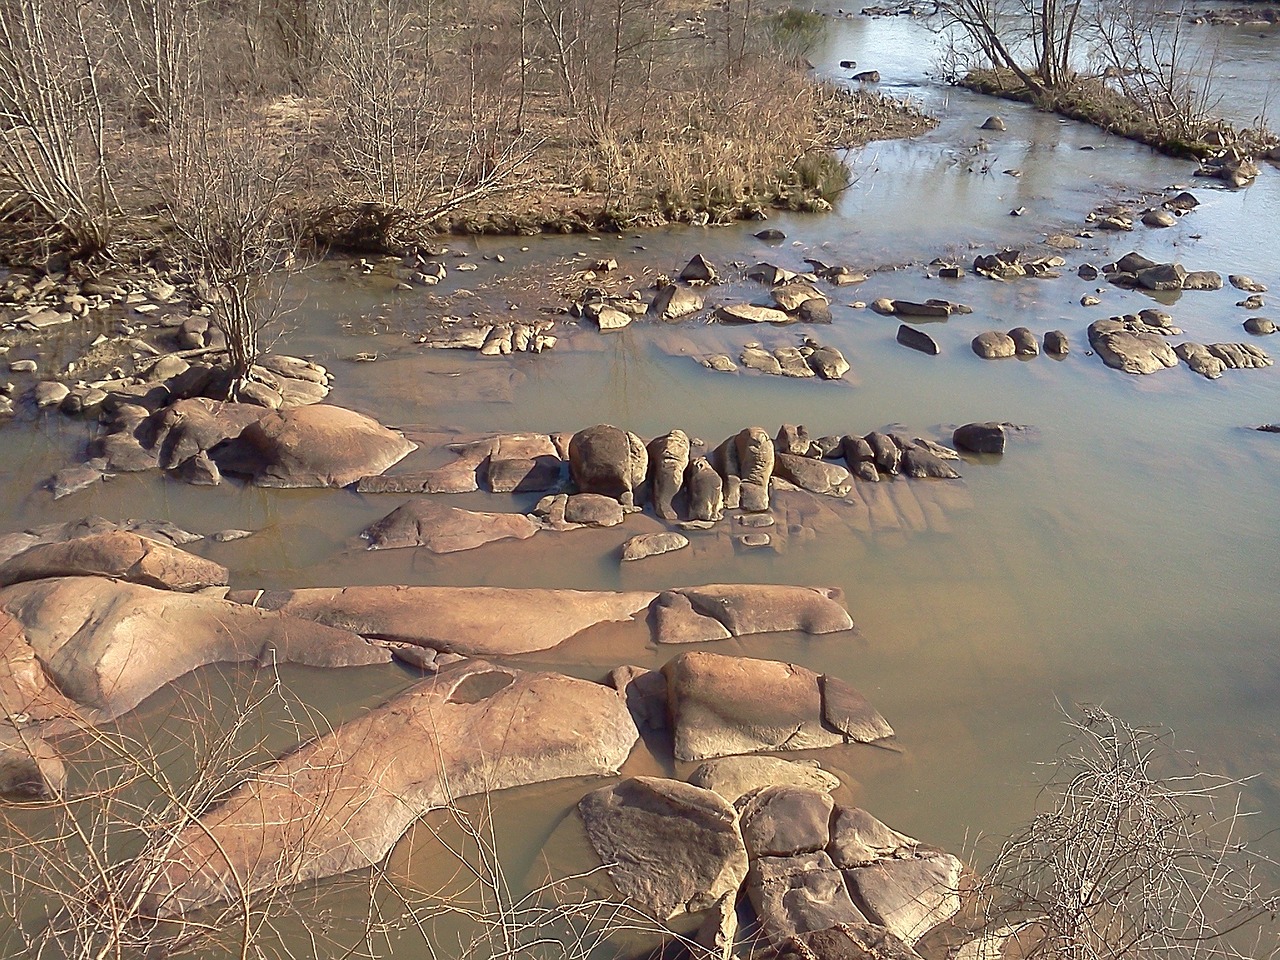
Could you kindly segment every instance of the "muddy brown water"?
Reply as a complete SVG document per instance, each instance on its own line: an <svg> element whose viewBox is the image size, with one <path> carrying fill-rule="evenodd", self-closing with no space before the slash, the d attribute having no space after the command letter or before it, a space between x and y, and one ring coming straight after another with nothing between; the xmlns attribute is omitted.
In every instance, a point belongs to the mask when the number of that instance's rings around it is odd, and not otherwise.
<svg viewBox="0 0 1280 960"><path fill-rule="evenodd" d="M952 532L860 536L844 531L788 542L786 552L737 552L711 537L694 537L694 549L621 567L616 549L644 520L613 530L550 535L439 558L412 550L365 552L357 534L405 498L340 491L266 491L234 485L196 489L152 475L126 475L54 503L39 481L80 453L92 428L79 420L27 412L0 430L0 519L6 529L87 515L166 518L202 534L233 527L257 530L254 537L202 550L232 567L234 586L272 588L350 583L478 584L623 589L724 581L824 584L843 587L859 635L809 639L782 634L722 643L715 650L793 661L847 678L866 693L898 731L897 752L858 746L819 753L845 779L847 795L899 829L957 852L970 849L976 836L1002 834L1029 815L1038 768L1064 738L1063 711L1076 702L1098 703L1131 722L1168 724L1208 768L1253 778L1244 790L1258 834L1280 823L1280 599L1277 595L1280 522L1280 438L1243 428L1280 419L1280 368L1232 372L1211 383L1181 367L1148 377L1126 377L1086 355L1085 326L1096 317L1162 305L1192 340L1271 342L1244 334L1236 289L1161 297L1106 287L1101 308L1083 309L1078 299L1098 287L1074 276L1079 262L1104 263L1131 249L1194 268L1249 274L1280 292L1274 237L1280 218L1280 171L1270 165L1247 191L1230 191L1191 178L1192 166L1071 122L929 83L928 35L906 20L837 20L816 63L836 76L841 58L881 72L886 90L916 97L943 122L916 141L873 144L847 157L856 179L829 216L776 216L788 240L763 244L751 224L721 229L675 228L638 235L451 241L468 255L432 293L399 293L336 262L316 265L296 281L298 307L284 346L328 364L338 378L331 399L415 432L570 431L608 421L650 437L677 426L713 445L746 425L805 424L813 436L895 426L946 442L954 424L991 418L1029 425L1001 458L968 458L962 470L970 508L947 514ZM610 256L643 287L653 271L675 272L696 251L736 276L731 264L767 260L798 270L808 256L873 272L863 284L834 291L831 326L769 330L639 323L606 337L582 328L545 355L498 359L422 348L413 341L442 296L450 311L530 317L538 305L556 305L558 284L519 294L502 289L504 276L554 274ZM939 254L960 258L1077 229L1096 204L1157 194L1175 185L1190 185L1203 204L1171 229L1085 239L1058 280L932 280L923 265ZM802 332L842 349L853 367L848 384L714 373L699 367L693 354L796 342ZM556 821L587 787L569 782L493 797L496 838L512 878L524 878ZM291 669L284 679L335 723L403 688L414 679L397 665L331 673ZM598 678L619 662L658 667L674 652L647 644L636 631L604 629L521 663ZM922 326L942 344L941 356L928 357L895 344L897 321L848 304L882 297L944 297L972 305L974 313ZM1020 326L1067 331L1073 350L1065 359L980 361L967 346L976 332ZM447 502L477 509L528 509L535 497L457 495ZM425 881L451 872L438 855L395 854ZM129 722L162 724L176 693L159 693ZM745 281L715 288L714 298L760 297L763 290ZM1231 48L1267 81L1251 38ZM673 768L640 752L628 770L651 773ZM976 129L991 112L1009 121L1005 134ZM428 955L405 939L395 956ZM355 353L377 353L375 363L350 362Z"/></svg>

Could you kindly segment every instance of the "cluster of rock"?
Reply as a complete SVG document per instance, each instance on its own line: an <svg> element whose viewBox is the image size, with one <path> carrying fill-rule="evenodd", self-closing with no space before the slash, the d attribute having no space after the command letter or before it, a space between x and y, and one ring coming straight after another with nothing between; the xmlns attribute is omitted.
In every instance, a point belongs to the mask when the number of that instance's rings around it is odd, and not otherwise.
<svg viewBox="0 0 1280 960"><path fill-rule="evenodd" d="M817 378L825 380L840 380L851 370L850 364L839 349L821 344L814 338L805 336L799 346L783 345L770 351L758 342L746 343L737 361L744 367L764 374L801 378ZM727 354L712 354L698 361L705 367L718 372L733 373L738 371L738 365Z"/></svg>
<svg viewBox="0 0 1280 960"><path fill-rule="evenodd" d="M165 307L180 304L179 289L151 268L143 267L128 276L100 276L78 277L67 273L49 272L38 276L15 274L0 284L0 302L12 306L17 312L5 319L0 328L38 331L62 325L76 318L86 318L113 307L124 307L141 318L159 314Z"/></svg>
<svg viewBox="0 0 1280 960"><path fill-rule="evenodd" d="M955 314L969 314L973 311L969 306L937 298L933 298L920 302L889 298L879 298L870 304L872 310L883 315L908 316L925 318L944 319Z"/></svg>
<svg viewBox="0 0 1280 960"><path fill-rule="evenodd" d="M971 346L974 353L984 359L1000 359L1018 356L1028 358L1038 356L1040 352L1039 343L1034 333L1027 327L1016 327L1007 332L985 331L972 339ZM1043 337L1044 353L1061 358L1069 353L1069 342L1066 334L1058 330L1045 332Z"/></svg>
<svg viewBox="0 0 1280 960"><path fill-rule="evenodd" d="M453 326L426 335L419 342L430 348L474 350L485 356L505 356L514 353L540 353L554 348L559 338L551 333L555 321L543 320L532 323L514 322L473 326Z"/></svg>
<svg viewBox="0 0 1280 960"><path fill-rule="evenodd" d="M1052 279L1060 277L1059 269L1066 264L1065 258L1055 255L1023 259L1021 250L1006 248L995 253L980 255L975 258L973 266L974 272L989 279L1007 281L1025 277ZM953 265L940 265L939 275L945 277L963 276L963 270Z"/></svg>
<svg viewBox="0 0 1280 960"><path fill-rule="evenodd" d="M1192 370L1210 379L1219 378L1226 369L1247 369L1271 366L1273 362L1266 352L1251 344L1239 343L1218 343L1206 345L1188 341L1173 346L1164 338L1182 332L1169 324L1167 316L1157 311L1144 311L1138 315L1117 316L1096 321L1088 327L1089 344L1107 366L1132 374L1149 374L1177 366L1180 358Z"/></svg>
<svg viewBox="0 0 1280 960"><path fill-rule="evenodd" d="M1101 269L1108 282L1126 288L1140 288L1152 291L1197 290L1220 290L1223 285L1223 277L1214 271L1189 271L1176 262L1161 263L1150 259L1137 252L1130 252L1112 264L1104 265Z"/></svg>
<svg viewBox="0 0 1280 960"><path fill-rule="evenodd" d="M1174 226L1179 218L1193 211L1199 204L1198 198L1186 191L1181 191L1156 205L1136 210L1131 206L1124 204L1108 204L1094 210L1086 218L1087 222L1103 230L1111 232L1131 232L1135 225L1135 218L1139 218L1143 225L1153 228L1168 228Z"/></svg>
<svg viewBox="0 0 1280 960"><path fill-rule="evenodd" d="M1238 188L1246 186L1256 178L1260 171L1252 151L1244 146L1231 142L1215 155L1204 160L1196 172L1197 176L1220 179L1230 186Z"/></svg>

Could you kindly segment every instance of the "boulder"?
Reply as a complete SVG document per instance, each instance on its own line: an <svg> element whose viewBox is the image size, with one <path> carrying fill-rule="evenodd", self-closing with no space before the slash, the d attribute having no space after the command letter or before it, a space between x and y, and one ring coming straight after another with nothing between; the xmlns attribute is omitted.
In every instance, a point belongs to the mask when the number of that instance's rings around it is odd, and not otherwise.
<svg viewBox="0 0 1280 960"><path fill-rule="evenodd" d="M722 323L736 324L745 323L757 323L786 324L795 322L795 318L783 311L773 308L757 306L749 304L732 304L722 306L717 309L715 315L717 320Z"/></svg>
<svg viewBox="0 0 1280 960"><path fill-rule="evenodd" d="M789 857L823 850L829 843L829 825L834 806L833 800L826 792L789 785L776 785L761 788L739 798L735 804L739 812L741 834L749 856L753 859L764 857Z"/></svg>
<svg viewBox="0 0 1280 960"><path fill-rule="evenodd" d="M650 608L653 640L658 643L682 643L787 631L800 631L810 635L820 635L853 629L853 623L843 604L843 594L840 590L769 584L714 584L670 589L659 594Z"/></svg>
<svg viewBox="0 0 1280 960"><path fill-rule="evenodd" d="M507 539L523 540L533 536L541 529L541 525L521 514L477 512L443 505L431 499L422 498L409 501L365 529L360 536L368 540L370 549L388 549L412 547L422 547L433 553L443 554L470 550L491 542Z"/></svg>
<svg viewBox="0 0 1280 960"><path fill-rule="evenodd" d="M593 493L580 493L568 496L565 501L563 519L569 526L611 527L622 523L626 517L623 505L617 500L603 494Z"/></svg>
<svg viewBox="0 0 1280 960"><path fill-rule="evenodd" d="M1017 347L1013 339L1006 333L995 331L987 331L980 334L973 339L971 345L975 354L984 359L995 359L1006 358L1015 356Z"/></svg>
<svg viewBox="0 0 1280 960"><path fill-rule="evenodd" d="M1044 333L1043 344L1045 353L1052 356L1063 357L1069 353L1069 342L1066 334L1058 330L1051 330Z"/></svg>
<svg viewBox="0 0 1280 960"><path fill-rule="evenodd" d="M696 254L688 262L679 275L679 279L688 282L710 284L718 282L718 274L713 265L700 254Z"/></svg>
<svg viewBox="0 0 1280 960"><path fill-rule="evenodd" d="M250 898L379 863L418 817L465 797L564 778L616 774L639 737L621 695L606 686L565 676L498 668L481 661L457 664L418 683L355 720L296 749L232 791L194 823L179 832L157 863L144 854L122 879L126 888L153 871L142 907L144 914L172 917L243 895Z"/></svg>
<svg viewBox="0 0 1280 960"><path fill-rule="evenodd" d="M891 858L845 870L845 878L870 921L878 923L908 944L913 944L934 927L959 913L961 906L959 887L962 865L954 856L937 851L930 851L903 859Z"/></svg>
<svg viewBox="0 0 1280 960"><path fill-rule="evenodd" d="M980 125L980 129L991 131L1003 132L1007 129L1007 125L1003 119L997 115L991 115Z"/></svg>
<svg viewBox="0 0 1280 960"><path fill-rule="evenodd" d="M852 485L852 477L847 469L835 463L792 454L778 453L775 457L774 475L810 492L822 495L842 497L848 493Z"/></svg>
<svg viewBox="0 0 1280 960"><path fill-rule="evenodd" d="M649 307L649 311L661 320L669 322L676 321L700 312L704 306L704 301L701 295L688 288L673 284L668 284L660 289Z"/></svg>
<svg viewBox="0 0 1280 960"><path fill-rule="evenodd" d="M170 546L180 546L200 540L200 535L189 532L167 521L131 520L116 522L97 516L89 516L77 520L43 525L0 536L0 563L39 544L57 543L107 532L124 531L137 534L148 540Z"/></svg>
<svg viewBox="0 0 1280 960"><path fill-rule="evenodd" d="M704 653L686 653L668 662L662 669L668 684L669 707L674 727L674 752L678 760L700 760L742 753L806 749L836 745L855 739L824 722L822 677L794 664ZM893 734L887 723L877 714L865 725L883 731L875 740Z"/></svg>
<svg viewBox="0 0 1280 960"><path fill-rule="evenodd" d="M782 375L797 378L814 378L815 373L808 364L805 356L798 347L788 346L781 346L774 350L774 356L778 363Z"/></svg>
<svg viewBox="0 0 1280 960"><path fill-rule="evenodd" d="M1236 288L1247 293L1258 294L1265 293L1268 289L1266 285L1253 279L1247 275L1235 274L1231 274L1228 278L1231 285Z"/></svg>
<svg viewBox="0 0 1280 960"><path fill-rule="evenodd" d="M1177 365L1178 358L1167 342L1150 327L1140 323L1113 318L1093 322L1088 329L1088 338L1091 346L1107 366L1135 375L1148 374Z"/></svg>
<svg viewBox="0 0 1280 960"><path fill-rule="evenodd" d="M1174 350L1177 356L1185 362L1192 371L1209 379L1219 378L1225 370L1225 366L1221 359L1213 355L1205 345L1191 342L1185 342L1177 345Z"/></svg>
<svg viewBox="0 0 1280 960"><path fill-rule="evenodd" d="M595 317L598 328L601 332L609 332L622 329L629 325L632 320L632 316L624 311L611 307L606 306L599 310Z"/></svg>
<svg viewBox="0 0 1280 960"><path fill-rule="evenodd" d="M758 344L747 344L738 360L746 367L770 375L782 375L783 371L780 361L774 354L766 350Z"/></svg>
<svg viewBox="0 0 1280 960"><path fill-rule="evenodd" d="M1214 343L1207 346L1208 351L1222 362L1227 369L1258 369L1271 366L1273 362L1267 353L1257 346L1246 343Z"/></svg>
<svg viewBox="0 0 1280 960"><path fill-rule="evenodd" d="M0 589L0 609L21 627L22 643L12 649L28 648L28 652L62 695L84 708L83 716L100 720L120 716L167 683L203 665L224 662L291 662L314 666L335 667L389 662L389 652L348 631L207 596L180 593L96 577L69 577L21 583Z"/></svg>
<svg viewBox="0 0 1280 960"><path fill-rule="evenodd" d="M1039 347L1037 339L1030 329L1023 327L1017 327L1008 331L1008 336L1014 342L1015 356L1034 357L1039 355Z"/></svg>
<svg viewBox="0 0 1280 960"><path fill-rule="evenodd" d="M761 512L769 509L769 488L773 470L775 453L773 441L763 429L758 427L748 427L737 434L733 441L742 508L749 512Z"/></svg>
<svg viewBox="0 0 1280 960"><path fill-rule="evenodd" d="M657 594L644 591L622 592L481 587L367 585L363 586L308 588L286 591L232 593L232 598L255 601L255 606L373 636L473 656L507 656L549 649L599 623L626 621L647 608Z"/></svg>
<svg viewBox="0 0 1280 960"><path fill-rule="evenodd" d="M90 576L113 578L156 588L190 593L212 586L226 586L229 582L229 572L226 567L169 545L146 539L132 532L113 531L92 534L64 541L37 545L0 564L0 586L48 578Z"/></svg>
<svg viewBox="0 0 1280 960"><path fill-rule="evenodd" d="M826 380L835 380L842 379L851 369L850 365L842 353L834 347L820 345L810 342L811 351L807 358L808 364L819 377Z"/></svg>
<svg viewBox="0 0 1280 960"><path fill-rule="evenodd" d="M821 768L816 761L796 761L762 755L758 756L731 756L704 761L690 775L687 780L694 785L715 791L731 803L748 794L766 787L781 786L792 786L829 793L840 786L839 778Z"/></svg>
<svg viewBox="0 0 1280 960"><path fill-rule="evenodd" d="M1267 318L1261 317L1252 317L1244 321L1243 327L1247 332L1256 335L1268 335L1276 333L1277 327L1275 322Z"/></svg>
<svg viewBox="0 0 1280 960"><path fill-rule="evenodd" d="M1142 223L1147 226L1155 228L1167 228L1176 225L1177 221L1176 215L1165 209L1152 209L1145 212L1142 217Z"/></svg>
<svg viewBox="0 0 1280 960"><path fill-rule="evenodd" d="M887 859L912 857L920 846L919 841L892 829L863 809L842 806L837 809L831 822L831 835L828 850L835 864L843 870L868 865Z"/></svg>
<svg viewBox="0 0 1280 960"><path fill-rule="evenodd" d="M221 443L209 452L224 473L249 475L255 485L271 487L343 487L366 476L379 475L418 447L398 433L357 412L323 403L273 411L248 425L238 437Z"/></svg>
<svg viewBox="0 0 1280 960"><path fill-rule="evenodd" d="M902 323L898 330L896 339L898 343L921 352L931 355L939 355L940 347L932 337L921 331Z"/></svg>
<svg viewBox="0 0 1280 960"><path fill-rule="evenodd" d="M1223 283L1222 276L1214 271L1189 271L1183 279L1181 289L1192 291L1213 291L1222 289Z"/></svg>
<svg viewBox="0 0 1280 960"><path fill-rule="evenodd" d="M772 960L920 960L919 955L912 947L878 924L862 923L842 923L824 929L796 934L788 938L778 946ZM1002 954L984 952L972 958L964 955L964 960L996 960Z"/></svg>
<svg viewBox="0 0 1280 960"><path fill-rule="evenodd" d="M958 479L961 475L944 460L925 448L914 445L903 450L899 471L905 476L917 479Z"/></svg>
<svg viewBox="0 0 1280 960"><path fill-rule="evenodd" d="M634 536L623 544L621 557L623 561L633 561L672 552L687 547L690 541L679 533L665 531Z"/></svg>
<svg viewBox="0 0 1280 960"><path fill-rule="evenodd" d="M654 510L659 518L670 521L678 518L673 503L683 484L690 457L690 438L682 431L677 429L650 442L647 452L650 469L650 489Z"/></svg>
<svg viewBox="0 0 1280 960"><path fill-rule="evenodd" d="M756 860L751 864L746 883L747 894L760 922L762 935L768 943L777 944L797 934L823 930L830 927L865 923L866 919L851 899L843 877L824 851L784 858L767 857Z"/></svg>
<svg viewBox="0 0 1280 960"><path fill-rule="evenodd" d="M739 830L739 818L732 805L717 793L679 781L647 777L634 777L587 794L576 807L589 843L619 893L645 915L661 920L708 909L721 899L736 894L748 871L748 855Z"/></svg>
<svg viewBox="0 0 1280 960"><path fill-rule="evenodd" d="M1003 424L989 421L968 423L956 428L953 432L953 443L958 449L981 454L1004 454L1007 434Z"/></svg>
<svg viewBox="0 0 1280 960"><path fill-rule="evenodd" d="M833 316L829 302L825 297L808 299L801 303L796 312L797 318L802 322L812 324L829 324L833 322Z"/></svg>
<svg viewBox="0 0 1280 960"><path fill-rule="evenodd" d="M544 455L533 458L519 458L489 459L486 474L490 490L495 493L531 493L544 492L558 487L562 479L563 462L557 456Z"/></svg>
<svg viewBox="0 0 1280 960"><path fill-rule="evenodd" d="M712 522L722 520L724 507L723 481L719 473L714 469L706 458L700 457L690 463L686 471L685 483L688 499L688 511L690 519L697 521Z"/></svg>
<svg viewBox="0 0 1280 960"><path fill-rule="evenodd" d="M646 478L648 466L648 455L644 444L636 435L610 425L597 425L574 433L569 445L569 460L572 477L580 492L601 494L614 499L626 506L634 506L634 495Z"/></svg>
<svg viewBox="0 0 1280 960"><path fill-rule="evenodd" d="M771 288L770 295L777 307L785 312L794 312L799 310L802 305L811 300L816 300L824 304L828 302L828 298L817 287L805 280L796 279Z"/></svg>
<svg viewBox="0 0 1280 960"><path fill-rule="evenodd" d="M897 443L888 435L878 431L873 431L863 438L872 453L872 459L877 469L881 474L896 475L899 471L902 452Z"/></svg>

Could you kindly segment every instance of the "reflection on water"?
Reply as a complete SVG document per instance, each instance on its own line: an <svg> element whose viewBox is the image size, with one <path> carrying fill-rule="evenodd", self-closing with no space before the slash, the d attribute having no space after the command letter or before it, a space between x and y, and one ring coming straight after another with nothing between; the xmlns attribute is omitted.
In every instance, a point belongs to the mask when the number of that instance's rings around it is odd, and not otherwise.
<svg viewBox="0 0 1280 960"><path fill-rule="evenodd" d="M55 504L32 484L83 448L89 428L57 415L23 419L0 432L0 511L10 527L86 515L168 518L203 533L230 527L259 530L250 539L208 546L204 552L232 566L237 587L379 582L633 588L731 580L840 585L862 634L858 639L771 637L733 641L732 652L790 660L850 679L895 725L902 751L828 750L823 759L847 774L855 799L908 833L959 850L977 833L1001 832L1026 815L1034 761L1050 755L1063 736L1060 705L1093 701L1134 722L1163 721L1212 768L1263 776L1250 785L1248 803L1265 809L1260 828L1280 822L1280 645L1276 644L1280 439L1240 427L1280 419L1278 370L1231 372L1212 384L1181 368L1138 379L1107 370L1086 352L1085 326L1094 318L1155 304L1147 294L1107 288L1093 311L1077 301L1093 288L1073 275L1079 262L1103 263L1131 249L1224 273L1244 272L1280 290L1280 270L1266 241L1280 217L1280 175L1271 167L1241 193L1196 185L1203 206L1169 230L1086 238L1059 280L930 279L923 265L942 253L959 257L1077 229L1096 204L1189 182L1190 165L1015 104L999 104L1010 130L978 139L992 102L925 82L920 29L905 20L839 21L818 66L851 57L944 116L938 129L912 142L875 144L849 157L857 178L832 216L778 215L788 240L770 246L751 237L758 226L663 230L637 237L457 241L480 269L449 278L434 294L481 288L508 273L554 272L606 250L627 274L675 270L695 251L720 264L768 259L795 270L807 255L877 271L863 284L836 292L833 325L809 331L850 358L855 385L709 373L692 356L740 350L745 341L793 342L798 333L693 325L568 335L552 353L497 360L414 345L415 322L433 307L428 296L360 287L343 266L319 265L299 282L307 303L287 346L330 365L339 377L332 400L414 428L473 432L573 430L606 420L651 437L677 426L712 445L749 424L805 423L813 436L897 425L945 441L951 425L970 420L1004 419L1036 428L1013 438L1006 456L962 468L973 507L950 518L953 532L879 538L836 534L790 545L785 554L690 551L619 568L619 531L575 532L440 558L409 551L363 552L356 535L402 499L353 493L191 488L148 475L123 475ZM881 296L942 297L971 304L974 313L929 326L943 353L930 358L894 343L898 322L849 305ZM535 662L597 678L620 661L657 667L669 656L634 629L579 640ZM1065 360L982 362L967 347L978 331L1016 326L1067 331L1073 350ZM1167 307L1192 340L1244 340L1237 290L1182 295ZM580 787L551 786L497 800L530 826L504 839L525 865ZM391 666L360 670L361 680L310 676L307 688L337 717L402 687L409 675ZM449 502L480 509L528 509L534 498L467 494ZM737 282L714 290L716 298L760 297L761 287ZM557 301L553 284L520 309ZM377 313L393 319L377 329L353 321ZM344 361L358 351L380 354L371 366ZM1238 56L1257 63L1262 54L1243 38ZM471 309L507 310L478 294Z"/></svg>

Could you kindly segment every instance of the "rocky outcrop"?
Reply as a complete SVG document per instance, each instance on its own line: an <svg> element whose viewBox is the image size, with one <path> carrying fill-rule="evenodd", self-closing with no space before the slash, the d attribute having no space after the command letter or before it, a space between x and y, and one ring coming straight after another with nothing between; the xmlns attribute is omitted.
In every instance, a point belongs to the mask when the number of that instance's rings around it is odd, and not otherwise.
<svg viewBox="0 0 1280 960"><path fill-rule="evenodd" d="M0 589L0 608L17 631L8 643L8 674L24 677L27 689L43 690L32 669L35 665L62 696L78 705L85 716L100 720L122 715L165 684L203 665L222 662L291 662L314 666L335 667L388 662L389 652L351 632L206 596L185 594L96 577L70 577L22 583Z"/></svg>
<svg viewBox="0 0 1280 960"><path fill-rule="evenodd" d="M644 443L635 435L610 425L599 425L582 430L572 436L568 451L572 477L580 492L597 493L612 498L629 507L635 504L634 495L646 478L648 467L648 456Z"/></svg>
<svg viewBox="0 0 1280 960"><path fill-rule="evenodd" d="M1111 318L1093 322L1088 329L1088 338L1091 346L1107 366L1132 374L1148 374L1176 366L1179 359L1163 337L1161 328L1151 327L1135 319Z"/></svg>
<svg viewBox="0 0 1280 960"><path fill-rule="evenodd" d="M165 590L192 592L215 586L227 586L230 572L223 566L174 547L125 531L94 533L60 542L36 545L0 564L0 586L47 578L90 576L113 578Z"/></svg>
<svg viewBox="0 0 1280 960"><path fill-rule="evenodd" d="M766 584L720 584L676 588L659 593L649 609L653 640L658 643L688 643L774 632L799 631L813 636L850 630L855 626L843 603L843 594L840 590Z"/></svg>
<svg viewBox="0 0 1280 960"><path fill-rule="evenodd" d="M414 686L363 716L300 748L248 780L176 837L160 865L144 858L126 874L126 887L155 872L145 883L144 912L159 916L174 916L243 895L252 896L370 866L382 860L404 832L420 815L464 797L562 778L615 774L639 737L622 698L611 688L565 676L497 668L483 662L462 663Z"/></svg>
<svg viewBox="0 0 1280 960"><path fill-rule="evenodd" d="M665 520L675 520L677 515L674 505L675 498L683 486L690 457L690 439L682 430L675 430L651 441L648 447L648 457L650 465L650 486L653 508L658 517Z"/></svg>
<svg viewBox="0 0 1280 960"><path fill-rule="evenodd" d="M766 787L779 786L795 786L828 793L840 786L839 778L821 768L816 761L796 761L762 755L758 756L732 756L708 760L699 765L688 777L689 783L717 792L731 803L748 794Z"/></svg>
<svg viewBox="0 0 1280 960"><path fill-rule="evenodd" d="M538 523L521 514L476 512L442 505L430 499L417 499L404 504L363 531L362 536L369 541L370 549L421 547L433 553L444 554L474 549L488 543L505 539L524 540L535 535L542 528Z"/></svg>
<svg viewBox="0 0 1280 960"><path fill-rule="evenodd" d="M734 754L822 747L853 741L870 742L894 735L891 727L863 698L841 681L823 676L793 664L705 653L687 653L670 661L662 668L668 683L669 708L673 719L675 756L682 760L701 760ZM860 701L859 710L844 709Z"/></svg>
<svg viewBox="0 0 1280 960"><path fill-rule="evenodd" d="M345 408L318 404L270 413L246 427L238 437L219 445L210 453L223 472L248 476L255 485L273 487L343 487L367 476L380 474L416 449L416 444L368 417Z"/></svg>

